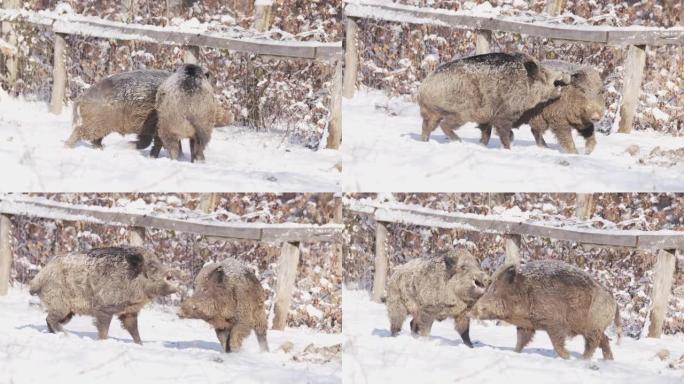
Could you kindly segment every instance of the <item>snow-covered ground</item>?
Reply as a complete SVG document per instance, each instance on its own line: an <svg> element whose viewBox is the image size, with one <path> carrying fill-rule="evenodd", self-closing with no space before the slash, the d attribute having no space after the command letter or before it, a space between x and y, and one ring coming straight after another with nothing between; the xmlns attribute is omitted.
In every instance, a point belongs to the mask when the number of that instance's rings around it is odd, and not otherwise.
<svg viewBox="0 0 684 384"><path fill-rule="evenodd" d="M488 149L479 144L480 132L473 124L468 124L457 131L463 142L450 142L439 128L432 133L431 140L427 143L420 141L422 122L417 104L405 98L389 98L380 91L362 90L351 100L343 100L343 190L348 191L372 191L383 192L408 190L417 192L452 191L518 191L535 192L572 191L576 192L615 191L679 191L684 189L684 158L671 166L642 164L638 160L649 155L654 148L659 146L663 150L684 148L684 137L674 137L652 132L636 131L630 134L597 135L597 147L591 155L570 155L561 153L552 132L547 132L545 138L551 149L537 148L529 127L524 126L514 131L515 137L511 151L502 149L497 135L493 133ZM584 139L575 135L575 142L580 152L584 151ZM625 150L633 144L639 145L639 152L632 156Z"/></svg>
<svg viewBox="0 0 684 384"><path fill-rule="evenodd" d="M620 346L610 343L615 357L615 361L603 361L599 349L590 362L580 359L585 344L581 337L572 338L566 345L572 356L570 360L563 360L557 357L545 332L538 332L529 346L520 353L513 352L516 340L516 331L514 326L496 326L487 321L485 326L472 321L470 334L476 348L470 349L462 343L450 320L434 324L430 338L415 338L411 335L407 320L400 335L392 338L389 334L389 324L384 304L371 303L367 291L343 290L343 330L345 341L343 356L344 384L389 383L524 383L528 384L543 383L569 384L582 383L682 383L684 379L684 366L677 369L667 367L669 360L678 358L684 354L684 337L664 336L660 339L646 339L636 340L625 337ZM655 355L665 348L672 356L662 361Z"/></svg>
<svg viewBox="0 0 684 384"><path fill-rule="evenodd" d="M160 159L149 158L149 149L140 151L135 149L130 142L136 138L132 135L124 137L115 133L104 138L104 150L99 150L84 142L73 149L64 148L64 142L71 134L71 108L66 108L60 116L49 114L45 103L29 102L12 98L0 92L0 160L3 176L0 191L75 191L80 192L91 191L124 192L139 191L208 191L227 190L232 191L327 192L340 190L340 173L338 169L341 158L338 151L324 149L313 151L302 146L289 143L283 131L255 132L246 128L230 127L216 128L205 153L206 164L190 164L188 142L184 139L184 157L182 161L171 161L163 149Z"/></svg>
<svg viewBox="0 0 684 384"><path fill-rule="evenodd" d="M44 312L24 289L12 288L8 296L0 298L0 383L142 383L337 383L341 382L341 364L338 359L325 363L293 360L293 356L301 355L303 350L312 343L319 348L341 343L342 335L318 333L305 328L280 331L269 331L268 336L271 352L261 353L253 333L246 339L240 352L227 354L222 352L213 330L204 321L179 319L172 308L151 305L140 312L139 325L144 345L133 344L129 334L114 320L110 328L110 339L97 341L97 333L90 317L76 317L64 327L69 334L51 334L47 332ZM288 353L278 349L286 341L293 342L294 348Z"/></svg>

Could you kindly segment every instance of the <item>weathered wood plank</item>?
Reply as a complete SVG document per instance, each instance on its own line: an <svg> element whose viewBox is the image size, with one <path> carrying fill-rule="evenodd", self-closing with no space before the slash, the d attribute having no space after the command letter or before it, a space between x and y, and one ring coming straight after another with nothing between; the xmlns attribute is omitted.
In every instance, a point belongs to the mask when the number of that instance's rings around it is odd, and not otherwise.
<svg viewBox="0 0 684 384"><path fill-rule="evenodd" d="M505 265L519 265L521 260L520 250L521 244L521 235L506 235L504 243L505 249Z"/></svg>
<svg viewBox="0 0 684 384"><path fill-rule="evenodd" d="M646 60L646 53L645 46L640 46L630 45L625 63L625 69L622 93L622 100L620 108L620 119L618 132L623 133L631 133L633 126L633 120L637 109Z"/></svg>
<svg viewBox="0 0 684 384"><path fill-rule="evenodd" d="M374 264L375 266L373 283L372 300L376 302L381 302L385 295L385 287L387 279L388 267L387 242L388 232L383 222L376 222L375 254L375 260Z"/></svg>
<svg viewBox="0 0 684 384"><path fill-rule="evenodd" d="M358 73L359 55L357 44L358 25L352 18L346 18L345 43L345 60L343 96L347 98L352 98L355 92Z"/></svg>
<svg viewBox="0 0 684 384"><path fill-rule="evenodd" d="M9 85L13 86L17 79L18 73L18 56L19 52L18 51L13 54L1 55L6 72L5 78ZM9 45L16 47L17 43L17 36L12 23L7 22L3 22L0 27L0 38L4 39ZM21 0L4 0L2 6L5 9L16 9L21 7Z"/></svg>
<svg viewBox="0 0 684 384"><path fill-rule="evenodd" d="M195 233L207 236L246 240L270 241L274 242L287 241L315 242L324 241L335 241L340 238L343 226L332 224L320 226L314 225L290 223L286 224L274 224L208 221L162 217L147 214L118 211L110 208L86 206L67 206L55 202L39 201L20 202L0 200L0 213L46 218L56 220L79 221L110 225L138 227L152 227L180 232Z"/></svg>
<svg viewBox="0 0 684 384"><path fill-rule="evenodd" d="M578 193L576 196L576 203L575 216L578 220L585 221L591 218L594 212L595 204L593 194L589 193Z"/></svg>
<svg viewBox="0 0 684 384"><path fill-rule="evenodd" d="M237 37L221 32L188 31L177 27L165 27L149 25L131 24L75 15L58 18L54 15L43 14L25 10L6 10L0 9L0 21L28 23L51 28L56 33L109 39L139 41L158 44L209 47L271 56L306 59L333 60L342 53L342 42L327 43L314 41L282 41L241 36Z"/></svg>
<svg viewBox="0 0 684 384"><path fill-rule="evenodd" d="M652 301L650 311L650 323L648 331L648 337L657 338L661 337L664 320L666 316L675 270L675 259L674 250L667 251L665 250L659 250L656 263L654 267L654 281L651 296Z"/></svg>
<svg viewBox="0 0 684 384"><path fill-rule="evenodd" d="M545 9L544 7L545 12L552 16L556 16L560 14L565 4L565 0L546 0Z"/></svg>
<svg viewBox="0 0 684 384"><path fill-rule="evenodd" d="M131 228L131 229L129 233L129 245L136 246L144 246L145 244L145 232L146 234L145 228L139 227Z"/></svg>
<svg viewBox="0 0 684 384"><path fill-rule="evenodd" d="M272 3L260 3L259 1L255 1L254 8L254 14L252 28L256 29L257 31L262 32L269 30L270 28L272 16Z"/></svg>
<svg viewBox="0 0 684 384"><path fill-rule="evenodd" d="M331 112L328 130L328 134L326 148L331 149L339 149L341 144L342 138L342 81L342 60L338 60L335 65L334 75L332 81L331 97L330 101L331 105L330 108Z"/></svg>
<svg viewBox="0 0 684 384"><path fill-rule="evenodd" d="M344 12L347 17L356 18L364 18L405 23L442 26L446 27L509 32L542 37L555 40L574 41L615 45L665 45L669 44L680 45L684 44L684 28L680 27L665 28L653 27L621 27L562 24L541 15L525 17L514 17L473 13L468 11L453 11L423 7L416 7L391 3L376 4L360 0L346 4Z"/></svg>
<svg viewBox="0 0 684 384"><path fill-rule="evenodd" d="M372 205L361 202L347 202L347 209L353 212L368 215L380 222L385 222L475 231L490 233L517 235L531 235L607 247L637 248L650 250L675 248L684 250L684 233L673 231L641 231L629 230L621 231L587 228L554 226L542 223L490 216L446 212L408 206L394 205L386 207Z"/></svg>
<svg viewBox="0 0 684 384"><path fill-rule="evenodd" d="M9 285L12 261L11 242L11 223L10 218L4 215L0 215L0 296L3 296L7 294Z"/></svg>
<svg viewBox="0 0 684 384"><path fill-rule="evenodd" d="M492 32L487 30L477 30L475 36L476 34L476 54L485 54L490 52L491 48Z"/></svg>
<svg viewBox="0 0 684 384"><path fill-rule="evenodd" d="M281 330L285 328L287 320L287 315L289 311L297 274L297 270L299 262L300 251L298 245L285 242L282 246L280 257L278 263L278 267L275 294L274 316L272 329Z"/></svg>
<svg viewBox="0 0 684 384"><path fill-rule="evenodd" d="M67 48L64 36L59 34L55 34L54 39L53 77L52 91L49 111L54 114L61 114L63 107L66 88L67 77L66 66L66 50Z"/></svg>

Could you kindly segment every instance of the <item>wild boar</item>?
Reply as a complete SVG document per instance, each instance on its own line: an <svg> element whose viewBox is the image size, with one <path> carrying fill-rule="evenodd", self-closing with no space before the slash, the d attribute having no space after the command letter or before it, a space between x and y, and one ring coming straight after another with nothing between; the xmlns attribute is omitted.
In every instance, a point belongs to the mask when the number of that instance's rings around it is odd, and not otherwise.
<svg viewBox="0 0 684 384"><path fill-rule="evenodd" d="M412 315L411 330L414 335L429 336L433 321L441 321L449 317L454 318L457 330L466 346L473 347L469 335L469 318L465 315L478 298L483 294L488 283L488 276L481 270L475 257L466 250L459 250L455 252L431 259L418 258L396 267L389 281L386 302L390 324L391 336L398 335L407 316Z"/></svg>
<svg viewBox="0 0 684 384"><path fill-rule="evenodd" d="M267 296L258 279L248 266L233 258L229 258L219 263L211 263L204 266L200 271L195 280L195 286L193 295L182 302L179 317L205 320L214 327L218 339L224 352L235 352L239 350L243 341L254 329L261 351L268 351L267 334L267 317L264 305Z"/></svg>
<svg viewBox="0 0 684 384"><path fill-rule="evenodd" d="M163 144L172 160L177 160L180 154L180 139L190 138L191 162L204 161L204 150L211 138L212 131L217 119L218 102L214 98L213 89L208 79L209 73L199 66L191 64L186 64L181 66L159 86L156 97L156 107L158 115L158 133L161 143L155 142L151 154L157 157Z"/></svg>
<svg viewBox="0 0 684 384"><path fill-rule="evenodd" d="M454 131L467 122L475 122L483 132L483 143L490 141L486 133L491 134L491 126L495 127L504 147L509 150L513 135L512 131L513 125L524 112L539 104L560 97L560 86L569 83L569 77L561 73L542 67L537 60L525 54L489 53L456 60L441 65L423 81L419 88L417 97L423 122L421 140L428 141L431 133L439 125L451 141L461 141Z"/></svg>
<svg viewBox="0 0 684 384"><path fill-rule="evenodd" d="M66 147L73 147L81 140L89 140L97 147L102 147L102 139L110 133L129 134L135 134L139 135L138 149L143 149L148 146L157 129L156 96L159 85L170 76L172 72L157 70L137 70L113 75L101 80L93 85L81 95L73 105L72 133L65 143Z"/></svg>
<svg viewBox="0 0 684 384"><path fill-rule="evenodd" d="M472 309L472 316L481 319L500 319L517 326L517 343L514 351L520 352L531 340L536 330L546 331L557 354L564 359L569 359L569 354L564 345L567 336L582 335L585 339L585 348L583 358L590 359L598 346L602 349L604 359L612 360L613 356L605 330L611 323L615 323L619 340L622 331L618 307L611 293L592 278L588 273L574 266L555 260L529 262L522 266L511 265L502 267L494 274L492 283Z"/></svg>
<svg viewBox="0 0 684 384"><path fill-rule="evenodd" d="M524 113L514 125L514 128L526 123L530 125L537 145L543 147L548 147L543 137L544 132L549 129L554 133L563 152L578 154L572 135L572 129L576 130L585 138L585 153L589 154L594 150L596 143L594 132L594 124L601 120L605 112L605 105L603 83L598 71L593 68L560 61L545 61L541 65L570 74L571 79L569 85L562 88L560 98L542 103Z"/></svg>
<svg viewBox="0 0 684 384"><path fill-rule="evenodd" d="M139 311L156 297L169 295L178 291L178 280L180 272L164 266L155 255L141 247L121 246L93 249L86 253L74 253L59 257L52 258L30 283L30 294L38 296L48 312L46 321L48 329L52 333L63 331L63 326L75 315L86 315L94 317L99 339L106 339L112 317L116 314L124 327L138 344L142 344L138 329L137 320Z"/></svg>

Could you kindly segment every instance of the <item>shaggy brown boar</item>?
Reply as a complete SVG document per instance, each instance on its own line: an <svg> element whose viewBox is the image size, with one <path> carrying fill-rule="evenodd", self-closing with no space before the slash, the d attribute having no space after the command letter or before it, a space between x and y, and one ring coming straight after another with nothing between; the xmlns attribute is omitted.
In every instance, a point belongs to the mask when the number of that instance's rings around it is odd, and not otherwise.
<svg viewBox="0 0 684 384"><path fill-rule="evenodd" d="M139 135L138 149L143 149L147 147L155 134L157 127L157 114L155 108L156 96L159 85L170 76L171 72L156 70L138 70L112 75L96 83L81 95L73 105L73 112L72 133L65 143L67 147L73 147L81 140L89 140L97 147L102 147L102 139L110 133L131 134Z"/></svg>
<svg viewBox="0 0 684 384"><path fill-rule="evenodd" d="M155 141L151 154L156 157L159 153L162 143L172 159L177 160L180 154L180 139L190 138L191 162L204 161L204 150L211 138L212 131L217 119L218 105L214 97L213 89L208 80L209 73L199 66L191 64L186 64L181 66L159 86L156 97L156 106L158 117L158 133L161 143Z"/></svg>
<svg viewBox="0 0 684 384"><path fill-rule="evenodd" d="M428 141L431 133L439 125L451 141L461 141L454 131L467 122L476 122L483 133L482 143L488 143L492 125L495 127L504 147L508 149L511 145L513 125L524 112L543 102L560 97L560 86L569 82L568 76L543 67L533 58L524 54L490 53L456 60L441 65L423 81L419 88L417 97L423 121L422 130L422 141Z"/></svg>
<svg viewBox="0 0 684 384"><path fill-rule="evenodd" d="M389 281L386 301L392 337L398 334L407 316L412 316L411 327L412 333L426 336L430 334L432 324L435 320L441 321L449 317L454 318L457 330L466 346L472 347L469 335L469 319L465 314L483 293L488 282L488 277L480 268L476 259L467 250L459 250L454 253L431 259L415 259L396 267Z"/></svg>
<svg viewBox="0 0 684 384"><path fill-rule="evenodd" d="M596 143L594 132L594 124L601 120L605 112L605 106L603 84L599 72L590 67L583 67L570 63L558 61L545 61L542 66L567 73L571 76L570 84L562 88L560 98L542 103L524 113L513 126L517 127L525 123L530 124L537 146L548 147L542 135L549 129L554 133L563 152L578 154L572 136L572 129L576 130L585 138L585 153L589 154L594 150Z"/></svg>
<svg viewBox="0 0 684 384"><path fill-rule="evenodd" d="M142 344L137 325L138 314L143 306L156 298L177 292L179 271L170 269L161 264L157 257L141 247L122 246L94 249L86 253L74 253L52 259L36 276L30 283L30 294L39 296L48 313L46 321L49 331L53 333L63 330L63 326L75 315L88 315L94 317L100 339L106 339L112 317L116 314L124 327L131 335L136 343Z"/></svg>
<svg viewBox="0 0 684 384"><path fill-rule="evenodd" d="M212 263L204 266L195 279L195 287L193 295L183 301L179 314L180 318L191 318L204 320L213 326L221 346L225 352L235 352L240 349L243 339L254 330L261 350L268 352L267 335L267 316L264 305L267 296L255 274L245 265L235 259L230 258L218 263Z"/></svg>
<svg viewBox="0 0 684 384"><path fill-rule="evenodd" d="M492 283L473 308L472 315L480 319L500 319L517 326L517 343L514 351L520 352L531 340L536 330L543 330L547 332L555 350L562 359L569 359L569 354L564 345L567 336L583 335L585 339L585 350L582 358L590 359L597 347L601 347L605 359L612 360L613 356L609 344L609 340L604 331L613 321L617 326L618 341L621 334L621 325L617 305L610 292L594 280L589 274L578 268L559 261L534 261L521 266L504 266L495 273Z"/></svg>

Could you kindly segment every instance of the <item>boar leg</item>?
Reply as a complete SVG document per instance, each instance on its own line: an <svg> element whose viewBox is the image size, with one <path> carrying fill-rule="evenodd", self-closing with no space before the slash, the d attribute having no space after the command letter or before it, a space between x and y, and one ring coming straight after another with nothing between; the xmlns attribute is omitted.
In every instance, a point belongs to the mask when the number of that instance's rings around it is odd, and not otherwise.
<svg viewBox="0 0 684 384"><path fill-rule="evenodd" d="M488 144L490 140L491 136L492 128L491 124L479 124L478 127L481 131L481 136L480 143L486 147Z"/></svg>
<svg viewBox="0 0 684 384"><path fill-rule="evenodd" d="M261 328L255 328L255 332L260 347L260 351L263 352L268 352L269 348L267 340L266 335L267 332L265 327Z"/></svg>
<svg viewBox="0 0 684 384"><path fill-rule="evenodd" d="M66 140L65 145L66 147L71 148L75 147L76 143L80 140L81 136L80 131L77 127L72 133L68 139Z"/></svg>
<svg viewBox="0 0 684 384"><path fill-rule="evenodd" d="M600 342L602 338L602 332L598 331L599 332L590 332L584 335L583 336L585 340L585 349L583 355L583 359L591 359Z"/></svg>
<svg viewBox="0 0 684 384"><path fill-rule="evenodd" d="M570 355L568 351L566 350L564 345L567 335L565 331L558 329L548 329L547 332L554 348L554 349L561 358L565 359L569 359Z"/></svg>
<svg viewBox="0 0 684 384"><path fill-rule="evenodd" d="M229 341L228 341L231 352L237 352L241 347L243 339L247 337L251 332L251 327L244 324L238 323L231 329Z"/></svg>
<svg viewBox="0 0 684 384"><path fill-rule="evenodd" d="M534 329L523 328L521 327L517 327L517 343L515 349L516 352L521 352L529 343L532 339L535 333Z"/></svg>
<svg viewBox="0 0 684 384"><path fill-rule="evenodd" d="M494 121L493 124L495 126L497 134L500 138L502 145L505 149L510 149L511 144L513 140L513 130L512 123L507 120L503 119L502 120Z"/></svg>
<svg viewBox="0 0 684 384"><path fill-rule="evenodd" d="M135 343L142 345L142 342L139 334L138 325L138 313L131 313L129 314L123 314L119 316L119 320L120 320L123 328L127 330L132 337Z"/></svg>
<svg viewBox="0 0 684 384"><path fill-rule="evenodd" d="M450 141L455 142L461 142L460 136L456 135L455 130L459 128L462 125L459 119L454 116L448 116L441 121L440 126L443 132L446 134Z"/></svg>
<svg viewBox="0 0 684 384"><path fill-rule="evenodd" d="M556 135L559 144L561 148L564 153L576 154L578 153L574 143L570 129L559 129L554 131Z"/></svg>
<svg viewBox="0 0 684 384"><path fill-rule="evenodd" d="M423 119L422 128L421 140L425 142L429 141L430 135L436 128L441 121L441 117L437 115L422 114Z"/></svg>
<svg viewBox="0 0 684 384"><path fill-rule="evenodd" d="M430 334L432 324L434 321L434 319L430 314L420 312L413 316L411 323L411 330L414 335L424 336L429 336Z"/></svg>
<svg viewBox="0 0 684 384"><path fill-rule="evenodd" d="M391 300L392 296L391 295L387 305L390 324L390 330L392 336L396 336L401 330L403 324L405 320L408 315L408 313L404 305L397 301ZM413 327L413 320L412 322L412 329Z"/></svg>
<svg viewBox="0 0 684 384"><path fill-rule="evenodd" d="M603 356L605 360L614 360L613 355L610 346L609 342L609 338L603 332L600 342L600 347L602 350Z"/></svg>
<svg viewBox="0 0 684 384"><path fill-rule="evenodd" d="M99 139L92 140L92 142L93 146L99 149L103 149L103 145L102 142L103 138L97 138Z"/></svg>
<svg viewBox="0 0 684 384"><path fill-rule="evenodd" d="M595 148L596 144L597 143L594 135L593 134L590 136L585 138L585 154L587 154L588 155L592 153Z"/></svg>
<svg viewBox="0 0 684 384"><path fill-rule="evenodd" d="M179 147L180 137L173 135L160 135L160 137L164 147L165 147L169 154L169 157L173 160L177 160L180 155L180 151Z"/></svg>
<svg viewBox="0 0 684 384"><path fill-rule="evenodd" d="M154 139L153 140L153 145L150 154L151 157L158 158L159 155L163 144L160 137L155 135Z"/></svg>
<svg viewBox="0 0 684 384"><path fill-rule="evenodd" d="M108 332L113 315L108 313L100 312L95 313L95 324L98 331L98 335L99 339L103 340L108 338Z"/></svg>
<svg viewBox="0 0 684 384"><path fill-rule="evenodd" d="M455 319L455 328L460 335L464 344L469 347L474 348L470 339L469 332L470 319L466 316L462 316Z"/></svg>
<svg viewBox="0 0 684 384"><path fill-rule="evenodd" d="M226 329L215 329L216 334L224 352L231 352L230 347L228 343L228 340L230 336L230 330Z"/></svg>
<svg viewBox="0 0 684 384"><path fill-rule="evenodd" d="M55 312L49 312L47 318L46 316L46 321L49 332L52 333L63 332L63 325L70 321L74 314L70 313L65 315L63 313Z"/></svg>
<svg viewBox="0 0 684 384"><path fill-rule="evenodd" d="M545 148L549 148L543 137L543 132L535 129L532 129L532 133L535 139L537 146Z"/></svg>

